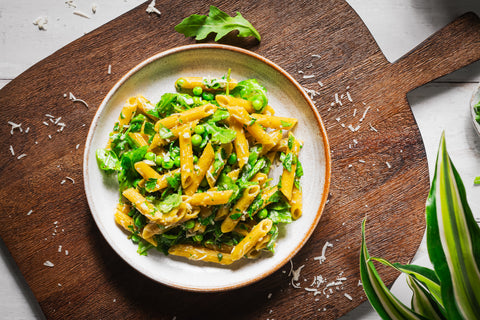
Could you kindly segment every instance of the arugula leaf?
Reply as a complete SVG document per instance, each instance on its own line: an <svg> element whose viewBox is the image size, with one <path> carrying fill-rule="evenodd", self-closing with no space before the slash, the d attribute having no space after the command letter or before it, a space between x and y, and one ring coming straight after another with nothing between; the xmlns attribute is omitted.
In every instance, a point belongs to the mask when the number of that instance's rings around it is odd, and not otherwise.
<svg viewBox="0 0 480 320"><path fill-rule="evenodd" d="M286 154L282 153L280 159L282 162L284 168L289 172L293 171L292 170L292 166L294 163L295 158L293 153L290 152L285 155Z"/></svg>
<svg viewBox="0 0 480 320"><path fill-rule="evenodd" d="M221 127L218 126L213 123L205 123L204 126L207 132L211 135L211 139L212 143L220 144L224 144L232 142L236 137L236 132L232 129L225 128Z"/></svg>
<svg viewBox="0 0 480 320"><path fill-rule="evenodd" d="M256 79L248 79L239 82L236 87L232 91L232 95L243 98L243 99L251 101L258 100L262 102L261 108L255 112L262 113L268 103L267 92L265 88L261 85L259 83Z"/></svg>
<svg viewBox="0 0 480 320"><path fill-rule="evenodd" d="M167 176L166 179L168 184L171 188L176 189L180 186L181 180L181 175L182 174L178 173L172 176Z"/></svg>
<svg viewBox="0 0 480 320"><path fill-rule="evenodd" d="M239 31L238 36L243 37L254 36L259 41L261 40L261 36L248 20L246 20L238 11L236 16L232 17L214 6L210 6L209 16L194 14L186 18L179 24L174 27L176 31L183 34L187 37L195 37L196 40L203 40L211 33L217 33L215 40L216 42L232 31L237 30Z"/></svg>
<svg viewBox="0 0 480 320"><path fill-rule="evenodd" d="M279 233L277 225L274 224L269 232L269 233L271 236L270 240L267 245L266 248L273 253L274 253L274 250L278 236Z"/></svg>
<svg viewBox="0 0 480 320"><path fill-rule="evenodd" d="M159 128L158 133L161 138L166 140L167 139L174 137L174 135L170 130L160 123L157 124L159 124Z"/></svg>
<svg viewBox="0 0 480 320"><path fill-rule="evenodd" d="M165 117L177 112L181 112L190 109L194 103L193 99L190 95L182 93L166 93L162 95L162 96L159 102L156 104L155 109L149 113L159 118Z"/></svg>
<svg viewBox="0 0 480 320"><path fill-rule="evenodd" d="M218 179L216 185L217 185L219 190L221 191L228 190L233 190L232 196L230 197L229 202L234 199L236 199L240 192L240 189L238 185L234 182L232 178L228 177L226 173L222 173Z"/></svg>
<svg viewBox="0 0 480 320"><path fill-rule="evenodd" d="M135 163L141 161L144 157L147 151L148 145L140 148L128 151L123 154L120 161L121 165L121 170L118 176L118 180L121 187L121 191L129 187L133 186L136 180L138 179L139 175L135 169L134 166Z"/></svg>
<svg viewBox="0 0 480 320"><path fill-rule="evenodd" d="M290 206L287 202L283 201L269 207L268 218L271 219L274 224L277 223L291 223L292 219L290 210Z"/></svg>
<svg viewBox="0 0 480 320"><path fill-rule="evenodd" d="M208 123L213 123L227 119L230 115L228 111L228 110L221 108L217 108L217 110L215 110L214 114L210 116L207 120Z"/></svg>
<svg viewBox="0 0 480 320"><path fill-rule="evenodd" d="M175 193L171 193L173 194L168 195L165 199L155 204L156 208L163 213L167 213L177 207L182 203L182 199L181 195Z"/></svg>
<svg viewBox="0 0 480 320"><path fill-rule="evenodd" d="M96 155L97 163L101 170L105 171L107 173L112 173L121 169L120 163L116 154L111 150L101 149L97 149L96 151Z"/></svg>

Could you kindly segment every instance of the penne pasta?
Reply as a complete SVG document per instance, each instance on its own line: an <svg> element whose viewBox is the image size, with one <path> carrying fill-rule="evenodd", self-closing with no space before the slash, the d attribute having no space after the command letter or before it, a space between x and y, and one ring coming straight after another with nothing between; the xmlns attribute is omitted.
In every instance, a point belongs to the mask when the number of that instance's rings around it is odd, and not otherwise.
<svg viewBox="0 0 480 320"><path fill-rule="evenodd" d="M244 191L241 197L235 204L230 211L229 215L223 220L221 227L221 232L226 233L231 232L239 222L241 217L246 213L246 209L248 208L260 191L260 185L249 185Z"/></svg>
<svg viewBox="0 0 480 320"><path fill-rule="evenodd" d="M196 193L189 197L187 201L190 205L195 206L207 206L225 204L228 202L233 192L232 190L226 190L224 191L209 191L200 193Z"/></svg>
<svg viewBox="0 0 480 320"><path fill-rule="evenodd" d="M272 220L268 219L264 219L257 224L244 238L241 242L236 245L232 251L231 256L232 260L237 260L241 258L254 248L257 243L264 237L265 237L272 227Z"/></svg>
<svg viewBox="0 0 480 320"><path fill-rule="evenodd" d="M221 252L203 247L199 247L187 244L178 244L171 247L167 252L172 255L179 256L187 258L191 260L199 261L212 262L218 263L224 265L230 265L233 261L230 254Z"/></svg>
<svg viewBox="0 0 480 320"><path fill-rule="evenodd" d="M168 117L159 120L155 125L155 131L159 132L161 125L169 129L179 124L185 124L192 121L202 119L206 117L211 116L216 111L217 107L212 104L206 104L201 106L190 109L178 114L174 114Z"/></svg>

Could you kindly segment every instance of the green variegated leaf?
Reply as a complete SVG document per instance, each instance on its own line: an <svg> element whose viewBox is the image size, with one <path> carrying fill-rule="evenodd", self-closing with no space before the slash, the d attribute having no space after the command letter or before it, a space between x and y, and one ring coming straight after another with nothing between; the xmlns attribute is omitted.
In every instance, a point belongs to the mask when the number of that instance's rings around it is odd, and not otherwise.
<svg viewBox="0 0 480 320"><path fill-rule="evenodd" d="M441 284L442 299L449 319L480 319L480 229L476 223L466 200L465 188L447 153L444 134L442 133L432 185L426 204L427 224L427 245L430 259Z"/></svg>
<svg viewBox="0 0 480 320"><path fill-rule="evenodd" d="M425 267L414 265L404 265L397 263L391 263L385 259L373 257L370 259L378 261L385 265L389 266L398 270L399 271L411 276L412 276L419 281L425 286L436 301L443 309L443 302L442 304L441 294L440 281L434 271Z"/></svg>
<svg viewBox="0 0 480 320"><path fill-rule="evenodd" d="M429 319L436 320L441 320L446 319L442 311L439 307L437 303L429 292L425 290L416 278L407 274L407 282L413 293L411 304L414 311Z"/></svg>
<svg viewBox="0 0 480 320"><path fill-rule="evenodd" d="M408 285L412 290L413 294L412 299L412 309L417 313L423 316L428 319L437 320L441 320L446 319L444 312L429 292L425 290L418 280L414 276L407 275L407 281Z"/></svg>
<svg viewBox="0 0 480 320"><path fill-rule="evenodd" d="M427 319L407 307L395 297L385 285L378 274L374 265L370 258L366 245L365 236L365 225L366 219L364 219L362 225L362 242L360 256L360 272L362 284L365 292L372 306L383 319Z"/></svg>

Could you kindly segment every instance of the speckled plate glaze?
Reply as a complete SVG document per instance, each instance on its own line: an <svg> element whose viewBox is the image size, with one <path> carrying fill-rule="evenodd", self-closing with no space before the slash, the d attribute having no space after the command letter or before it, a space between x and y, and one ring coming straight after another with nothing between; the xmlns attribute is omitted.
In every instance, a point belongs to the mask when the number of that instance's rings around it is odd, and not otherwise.
<svg viewBox="0 0 480 320"><path fill-rule="evenodd" d="M86 143L84 158L84 173L85 191L92 214L99 229L109 244L127 263L140 272L154 280L169 286L192 291L223 291L247 285L264 278L280 268L300 250L315 229L326 202L330 180L330 153L325 128L312 102L303 89L289 74L269 60L252 52L235 47L215 44L196 44L172 49L158 54L147 59L135 67L119 80L102 102L91 125ZM302 217L296 221L281 228L275 254L264 253L259 259L251 260L243 259L229 266L224 266L165 255L155 250L150 250L148 256L140 256L136 251L137 247L127 237L127 233L115 224L113 213L119 198L118 185L114 176L105 176L96 165L95 150L105 146L109 135L125 101L131 96L141 94L154 103L158 101L163 93L175 91L174 84L175 80L182 76L213 76L218 77L225 74L230 67L232 78L239 80L255 78L267 88L269 104L275 108L276 114L298 118L298 124L294 130L295 135L305 142L300 157L305 173L302 182L304 195Z"/></svg>
<svg viewBox="0 0 480 320"><path fill-rule="evenodd" d="M474 127L477 134L480 136L480 125L475 119L476 114L474 108L475 104L477 104L480 100L480 86L477 86L474 91L471 98L470 103L470 108L473 124Z"/></svg>

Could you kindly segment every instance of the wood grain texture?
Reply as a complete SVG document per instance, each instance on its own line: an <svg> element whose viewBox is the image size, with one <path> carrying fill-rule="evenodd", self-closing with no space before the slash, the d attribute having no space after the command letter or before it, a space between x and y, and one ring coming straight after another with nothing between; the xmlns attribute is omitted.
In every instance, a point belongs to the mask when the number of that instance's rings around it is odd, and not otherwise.
<svg viewBox="0 0 480 320"><path fill-rule="evenodd" d="M12 136L8 125L1 126L0 157L0 232L48 319L116 319L120 318L191 319L195 318L274 319L337 318L366 300L359 283L358 260L361 220L368 214L367 240L372 255L380 255L390 260L407 263L414 255L424 233L424 204L429 186L427 162L421 137L406 98L408 91L480 58L480 23L474 15L463 16L394 64L387 62L363 23L344 1L332 0L320 2L279 1L212 1L221 9L231 14L240 11L257 29L263 37L260 44L253 39L241 39L231 35L221 42L241 46L265 56L291 73L305 88L316 91L314 100L326 126L332 150L332 181L329 201L318 227L306 245L292 261L294 269L303 266L298 284L302 288L293 288L288 264L278 272L251 286L224 293L209 294L185 292L154 283L134 270L116 255L101 236L91 216L83 190L82 167L83 148L89 125L103 97L121 76L144 59L158 52L194 41L172 30L186 16L195 13L207 14L207 6L199 2L189 1L176 4L157 0L163 16L147 15L144 4L63 48L25 72L0 91L0 117L3 124L9 121L22 124L23 130L30 128L28 134L17 129ZM328 281L319 286L321 294L306 291L320 274ZM334 246L327 249L327 260L321 264L313 258L320 256L327 240ZM89 103L89 108L63 97L70 92ZM379 269L385 281L391 283L397 274L384 268ZM323 289L338 277L345 278L340 285ZM55 125L46 114L62 118ZM53 267L43 266L46 260L55 263ZM59 122L67 126L59 133ZM9 152L10 145L15 150L15 157ZM112 74L107 74L108 65L112 65ZM343 293L353 297L351 302ZM24 152L27 156L17 159Z"/></svg>

